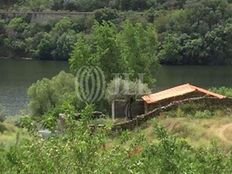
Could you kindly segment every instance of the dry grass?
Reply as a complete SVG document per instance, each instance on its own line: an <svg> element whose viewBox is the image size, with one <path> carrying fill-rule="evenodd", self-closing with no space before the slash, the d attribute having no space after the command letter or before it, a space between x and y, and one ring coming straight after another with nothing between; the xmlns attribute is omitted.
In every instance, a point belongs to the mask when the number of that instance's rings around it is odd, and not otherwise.
<svg viewBox="0 0 232 174"><path fill-rule="evenodd" d="M205 119L194 119L182 117L183 118L171 118L159 117L155 120L159 123L170 133L178 136L185 139L186 140L192 145L197 147L202 146L207 146L211 145L212 142L216 142L221 145L225 146L229 146L232 145L232 117L216 117ZM143 131L148 141L153 141L157 138L154 132L154 128L153 124L154 120L153 120L148 123L147 129L146 127Z"/></svg>

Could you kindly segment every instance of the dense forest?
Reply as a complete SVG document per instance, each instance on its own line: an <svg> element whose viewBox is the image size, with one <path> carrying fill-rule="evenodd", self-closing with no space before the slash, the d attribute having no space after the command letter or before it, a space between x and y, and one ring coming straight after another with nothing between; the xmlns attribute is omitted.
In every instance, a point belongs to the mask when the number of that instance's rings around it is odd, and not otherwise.
<svg viewBox="0 0 232 174"><path fill-rule="evenodd" d="M146 10L150 8L161 9L173 9L182 8L186 5L184 4L192 3L192 0L171 0L173 1L165 0L4 0L0 3L2 3L3 7L11 9L21 9L19 8L29 9L35 11L40 11L49 9L52 10L64 10L87 11L91 11L102 8L106 7L123 11L131 10L138 11L142 11Z"/></svg>
<svg viewBox="0 0 232 174"><path fill-rule="evenodd" d="M60 10L91 11L94 15L84 16L68 17L53 19L46 19L42 22L32 22L30 15L16 16L13 18L6 18L3 14L0 20L0 46L4 51L1 56L9 57L31 57L45 60L49 59L54 60L67 60L70 56L72 48L81 37L91 40L92 32L96 23L101 24L105 21L113 25L119 33L126 20L136 25L140 23L143 27L152 26L157 40L153 43L158 58L162 64L224 64L232 64L232 57L231 43L232 38L232 6L229 0L205 0L201 1L191 0L177 0L173 1L159 0L133 0L129 1L119 0L86 1L81 0L63 1L26 0L22 1L17 0L13 1L1 1L1 7L5 10L29 11ZM142 12L143 15L136 15L138 11Z"/></svg>

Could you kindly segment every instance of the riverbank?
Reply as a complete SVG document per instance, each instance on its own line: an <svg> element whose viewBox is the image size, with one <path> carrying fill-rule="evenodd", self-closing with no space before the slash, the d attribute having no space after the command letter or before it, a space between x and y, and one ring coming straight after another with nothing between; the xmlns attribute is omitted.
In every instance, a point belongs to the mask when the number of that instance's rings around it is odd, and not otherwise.
<svg viewBox="0 0 232 174"><path fill-rule="evenodd" d="M29 61L41 61L45 62L47 61L50 62L48 61L55 62L67 62L67 60L59 60L45 59L42 60L30 57L6 57L0 56L0 60L20 60L24 61L22 60Z"/></svg>
<svg viewBox="0 0 232 174"><path fill-rule="evenodd" d="M37 60L32 58L26 57L21 57L17 58L11 57L0 57L0 59L7 60L11 59L12 60Z"/></svg>

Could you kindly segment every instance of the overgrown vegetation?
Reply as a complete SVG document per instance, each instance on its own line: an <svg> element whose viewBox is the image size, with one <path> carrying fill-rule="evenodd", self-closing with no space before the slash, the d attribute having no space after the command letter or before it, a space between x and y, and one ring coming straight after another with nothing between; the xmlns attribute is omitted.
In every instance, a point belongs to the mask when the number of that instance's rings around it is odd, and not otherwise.
<svg viewBox="0 0 232 174"><path fill-rule="evenodd" d="M142 96L142 95L149 94L151 91L148 86L149 85L145 84L138 80L134 82L132 81L125 80L120 78L115 78L107 85L106 94L105 96L108 102L110 103L114 100L119 99L123 99L125 100L128 95L135 96L133 97L138 98Z"/></svg>
<svg viewBox="0 0 232 174"><path fill-rule="evenodd" d="M20 8L29 9L35 11L40 11L49 9L54 10L61 10L82 11L92 11L101 8L107 7L124 11L125 10L131 10L142 11L151 8L159 9L163 9L170 8L168 9L177 8L182 8L187 0L176 0L172 2L170 2L167 0L113 0L100 0L102 1L96 0L71 0L67 1L59 0L13 0L10 1L5 0L1 1L0 6L5 5L4 8L15 9L22 9Z"/></svg>
<svg viewBox="0 0 232 174"><path fill-rule="evenodd" d="M145 82L152 82L153 78L154 69L156 69L158 63L157 54L157 39L155 33L154 28L151 26L144 27L139 23L134 24L128 21L126 21L122 24L120 32L113 23L105 22L101 24L96 24L93 26L92 33L86 38L82 37L75 45L69 61L71 70L75 72L84 66L98 66L104 73L107 81L112 80L116 73L122 74L127 72L130 76L129 78L133 80L139 78L139 73L144 73L143 77Z"/></svg>
<svg viewBox="0 0 232 174"><path fill-rule="evenodd" d="M30 56L41 59L67 60L74 45L81 47L85 43L91 43L95 40L95 45L98 49L95 53L105 50L104 55L97 55L103 57L104 60L114 60L115 56L120 51L119 56L127 59L138 54L144 62L148 61L144 58L149 57L149 63L155 62L158 58L153 56L155 47L159 49L155 53L158 57L162 64L198 64L202 65L223 64L232 64L231 60L232 54L231 50L232 8L231 1L223 0L204 0L200 1L190 0L182 0L168 1L155 0L107 1L82 1L78 0L66 1L53 1L46 3L42 0L36 1L25 1L18 4L20 8L35 8L35 11L41 10L40 6L53 9L53 3L55 3L56 9L62 9L84 11L90 11L95 10L92 16L72 18L65 18L58 21L45 19L40 22L30 22L31 17L17 17L10 20L0 20L0 46L9 51L4 56ZM96 25L94 21L98 21L102 28L98 27L102 32L106 32L108 40L103 37L93 38L92 36L96 34ZM122 31L126 30L124 20L128 20L133 23L143 23L134 25L131 29L127 24L127 32L118 37ZM134 12L128 12L126 15L119 12L122 10L140 10L145 12L142 17ZM152 26L154 29L153 34L156 40L150 41L151 33L142 32L142 27L146 31ZM133 45L132 39L141 39L141 45ZM133 46L133 49L129 55L127 51ZM126 40L129 42L121 42L121 38ZM136 27L137 32L133 31L133 27ZM114 24L104 22L104 21L110 21ZM116 37L118 42L114 43ZM93 45L90 45L91 49L93 49ZM81 32L82 37L78 36ZM143 48L141 52L137 51ZM106 40L109 45L105 44ZM131 36L131 40L127 39Z"/></svg>
<svg viewBox="0 0 232 174"><path fill-rule="evenodd" d="M5 116L0 108L0 118L2 118L0 125L1 143L5 144L0 146L0 173L120 173L189 173L217 173L224 174L232 173L232 160L231 146L226 151L214 143L209 146L197 148L192 146L186 142L198 141L201 137L208 136L201 131L209 128L212 135L216 131L225 133L222 139L231 134L229 127L220 127L231 118L231 109L226 107L210 106L205 103L190 103L181 105L176 109L161 114L158 121L174 135L171 135L155 121L151 121L152 130L147 137L141 127L131 132L112 132L112 122L106 118L94 119L93 110L99 110L109 114L108 104L114 99L125 99L131 95L137 97L150 91L149 87L154 83L153 75L159 63L170 64L231 64L231 34L232 24L231 1L221 0L177 0L173 1L159 0L101 0L75 0L67 1L23 0L0 1L0 4L6 9L41 11L46 10L62 10L95 11L93 16L74 18L65 18L40 22L32 22L30 17L16 17L9 19L0 19L0 47L7 51L3 54L14 56L31 56L38 59L69 60L71 70L73 74L62 72L51 79L42 79L33 84L28 90L30 115L22 117L15 124L28 130L30 137L19 141L19 129L9 123L9 118L4 122ZM83 102L78 99L74 74L84 66L98 66L103 70L106 78L107 88L105 97L96 103ZM120 11L130 10L147 11L144 19L138 19L132 11L130 16L124 16ZM50 137L46 139L41 138L38 134L39 129L49 129L52 133ZM219 89L210 89L227 96L232 96L231 89L223 87ZM213 124L212 118L216 118L218 125L212 128L205 120ZM144 84L138 80L144 72ZM189 125L190 120L201 126ZM120 73L116 79L114 73ZM230 138L225 139L231 144ZM16 139L9 139L10 135ZM3 143L8 139L10 143ZM179 137L186 138L186 141ZM220 120L220 116L225 118Z"/></svg>
<svg viewBox="0 0 232 174"><path fill-rule="evenodd" d="M232 89L227 87L222 87L218 88L212 88L211 91L215 92L228 97L232 97Z"/></svg>
<svg viewBox="0 0 232 174"><path fill-rule="evenodd" d="M1 105L0 106L0 122L2 122L6 119L6 115L4 107Z"/></svg>
<svg viewBox="0 0 232 174"><path fill-rule="evenodd" d="M34 115L41 115L53 109L62 104L66 101L71 97L73 97L71 95L75 96L75 87L74 76L71 74L66 73L62 71L58 75L54 77L50 80L45 78L33 84L32 85L28 90L28 95L30 99L29 108L33 116ZM75 103L73 100L73 104L75 107Z"/></svg>
<svg viewBox="0 0 232 174"><path fill-rule="evenodd" d="M121 138L113 138L109 136L110 127L100 128L94 130L90 129L88 125L91 117L92 110L89 106L81 112L81 120L77 121L73 121L72 119L66 118L66 126L65 133L61 136L54 136L48 139L44 140L36 136L32 136L30 140L26 140L7 149L3 145L1 148L1 162L1 173L63 173L140 173L205 173L224 173L226 174L231 172L231 152L227 153L214 144L208 148L203 148L197 149L190 146L187 142L169 134L161 127L157 124L153 125L158 141L149 142L146 138L143 133L139 131L135 132L136 136L130 136L133 134L126 132L121 134Z"/></svg>

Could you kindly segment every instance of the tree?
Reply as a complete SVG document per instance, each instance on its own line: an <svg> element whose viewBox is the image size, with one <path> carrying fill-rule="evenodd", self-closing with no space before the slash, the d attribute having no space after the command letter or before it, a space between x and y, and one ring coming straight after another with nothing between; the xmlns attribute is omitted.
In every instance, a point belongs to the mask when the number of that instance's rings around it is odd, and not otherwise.
<svg viewBox="0 0 232 174"><path fill-rule="evenodd" d="M78 37L78 36L74 30L71 30L64 33L59 37L58 38L55 44L55 49L51 52L53 58L57 60L67 60L72 49L72 45L73 47L76 42Z"/></svg>
<svg viewBox="0 0 232 174"><path fill-rule="evenodd" d="M4 107L0 104L0 122L2 122L6 119L6 115Z"/></svg>
<svg viewBox="0 0 232 174"><path fill-rule="evenodd" d="M103 24L102 25L98 23L95 24L92 29L92 33L90 34L89 39L82 37L76 44L69 60L71 69L75 72L76 71L83 66L88 66L90 65L95 66L99 66L105 73L106 78L107 80L112 79L113 75L113 73L117 73L120 69L119 60L120 62L118 54L119 55L120 54L118 48L116 44L116 37L117 31L115 26L111 23L103 22Z"/></svg>
<svg viewBox="0 0 232 174"><path fill-rule="evenodd" d="M72 48L77 41L78 37L77 33L73 28L73 23L71 19L65 17L58 21L55 25L50 32L44 32L35 34L32 40L35 44L34 47L36 48L34 52L35 52L35 57L42 59L64 60L67 60L72 49Z"/></svg>
<svg viewBox="0 0 232 174"><path fill-rule="evenodd" d="M5 24L4 19L3 21L0 17L0 46L4 45L5 31Z"/></svg>
<svg viewBox="0 0 232 174"><path fill-rule="evenodd" d="M158 64L157 51L157 47L158 45L156 33L154 28L153 27L149 25L145 27L140 24L141 23L133 24L128 21L127 21L122 25L122 30L118 33L117 38L117 44L119 45L120 53L120 59L123 60L123 64L121 64L121 65L125 71L131 73L131 75L132 79L136 79L140 73L144 73L144 78L145 82L152 83L154 79L154 77L153 76Z"/></svg>
<svg viewBox="0 0 232 174"><path fill-rule="evenodd" d="M97 23L92 27L93 32L87 38L83 38L77 42L71 55L70 61L70 66L73 72L76 72L80 67L89 65L98 66L104 71L107 81L112 80L116 73L121 73L122 76L124 73L128 73L132 79L138 79L140 73L145 73L144 81L148 82L152 82L152 72L156 67L158 60L156 55L157 51L157 40L155 30L150 26L144 27L140 24L133 24L128 21L124 23L120 32L119 33L114 24L105 22L102 24Z"/></svg>
<svg viewBox="0 0 232 174"><path fill-rule="evenodd" d="M16 18L12 18L8 24L7 24L5 28L7 37L5 37L4 41L4 45L12 50L12 52L16 54L17 55L19 55L24 52L26 47L24 39L25 39L24 33L27 29L28 25L23 18L19 17L14 17Z"/></svg>
<svg viewBox="0 0 232 174"><path fill-rule="evenodd" d="M113 100L118 99L126 99L127 96L133 96L136 98L138 98L143 95L146 94L150 93L151 91L148 86L147 84L143 83L139 80L135 81L131 81L127 79L115 78L113 80L108 83L105 96L108 102L111 103Z"/></svg>
<svg viewBox="0 0 232 174"><path fill-rule="evenodd" d="M54 77L50 80L46 78L43 79L38 81L31 86L28 90L29 102L29 108L31 112L32 115L39 116L54 108L63 102L69 94L75 93L75 89L74 76L71 74L66 73L62 71L58 75Z"/></svg>
<svg viewBox="0 0 232 174"><path fill-rule="evenodd" d="M49 8L50 4L50 1L48 0L26 0L26 4L25 5L29 7L32 11L42 11L48 8Z"/></svg>
<svg viewBox="0 0 232 174"><path fill-rule="evenodd" d="M223 64L231 62L227 57L231 57L231 50L229 49L230 43L230 34L227 32L226 28L230 30L229 27L231 22L230 18L232 15L231 11L231 7L226 0L221 1L219 0L209 0L196 2L194 1L187 1L187 6L184 10L180 10L169 13L167 16L159 18L156 23L158 30L160 38L161 44L159 55L163 63L170 64Z"/></svg>
<svg viewBox="0 0 232 174"><path fill-rule="evenodd" d="M104 9L100 9L96 10L94 16L95 14L95 20L99 22L99 23L103 23L103 21L112 21L118 18L119 18L119 14L118 14L117 10L108 8L102 8Z"/></svg>
<svg viewBox="0 0 232 174"><path fill-rule="evenodd" d="M53 59L52 55L51 54L51 53L55 46L54 45L52 41L52 36L50 34L45 32L42 37L39 43L35 52L35 56L40 59L44 60L49 59Z"/></svg>

